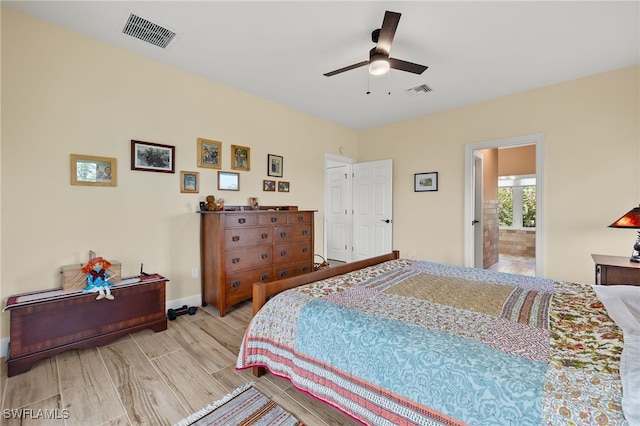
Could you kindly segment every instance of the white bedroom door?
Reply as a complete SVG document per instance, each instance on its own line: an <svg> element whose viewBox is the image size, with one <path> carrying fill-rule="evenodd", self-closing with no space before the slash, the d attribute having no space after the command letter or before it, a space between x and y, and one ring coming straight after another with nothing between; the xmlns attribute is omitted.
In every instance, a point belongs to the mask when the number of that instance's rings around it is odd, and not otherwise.
<svg viewBox="0 0 640 426"><path fill-rule="evenodd" d="M355 261L382 254L392 252L392 159L359 163L353 164L353 253L352 260Z"/></svg>
<svg viewBox="0 0 640 426"><path fill-rule="evenodd" d="M326 193L329 198L326 203L327 209L327 251L326 255L328 259L346 262L350 261L349 251L351 238L351 165L342 165L327 169L327 189Z"/></svg>

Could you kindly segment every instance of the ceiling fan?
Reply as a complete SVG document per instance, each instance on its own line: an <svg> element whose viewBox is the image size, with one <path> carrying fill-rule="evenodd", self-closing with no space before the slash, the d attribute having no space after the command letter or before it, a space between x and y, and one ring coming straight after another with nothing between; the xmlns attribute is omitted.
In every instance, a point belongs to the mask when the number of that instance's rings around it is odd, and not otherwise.
<svg viewBox="0 0 640 426"><path fill-rule="evenodd" d="M389 57L389 53L391 46L401 15L402 14L396 12L386 11L381 28L374 30L371 37L376 46L369 51L369 60L364 61L342 68L323 74L328 77L354 69L367 65L369 65L369 73L373 75L381 75L386 73L391 68L416 74L420 74L428 68L427 66Z"/></svg>

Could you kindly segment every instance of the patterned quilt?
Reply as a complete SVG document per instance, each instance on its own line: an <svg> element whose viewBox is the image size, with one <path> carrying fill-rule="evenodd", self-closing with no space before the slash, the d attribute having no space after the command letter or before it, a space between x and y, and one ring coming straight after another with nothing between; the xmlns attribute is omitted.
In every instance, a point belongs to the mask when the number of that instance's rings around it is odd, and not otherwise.
<svg viewBox="0 0 640 426"><path fill-rule="evenodd" d="M622 345L622 333L609 317L590 286L472 268L400 259L307 285L279 294L269 301L254 318L246 332L237 362L238 369L264 365L273 373L287 378L298 388L338 408L367 425L626 425L621 409L621 385L618 368Z"/></svg>

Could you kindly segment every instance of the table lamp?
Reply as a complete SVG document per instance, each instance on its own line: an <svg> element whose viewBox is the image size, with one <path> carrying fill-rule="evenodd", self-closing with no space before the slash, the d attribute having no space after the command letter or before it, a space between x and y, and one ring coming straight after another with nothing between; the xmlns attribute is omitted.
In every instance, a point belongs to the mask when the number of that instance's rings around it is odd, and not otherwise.
<svg viewBox="0 0 640 426"><path fill-rule="evenodd" d="M635 207L613 223L608 227L617 228L623 228L640 229L640 211L640 207ZM634 245L632 253L630 260L634 262L640 262L640 230L638 232L638 236Z"/></svg>

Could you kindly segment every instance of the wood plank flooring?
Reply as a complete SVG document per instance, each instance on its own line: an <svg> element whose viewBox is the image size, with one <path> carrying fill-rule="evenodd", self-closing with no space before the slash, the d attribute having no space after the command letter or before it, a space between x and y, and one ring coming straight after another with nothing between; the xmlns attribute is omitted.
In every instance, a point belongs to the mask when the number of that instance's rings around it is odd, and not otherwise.
<svg viewBox="0 0 640 426"><path fill-rule="evenodd" d="M68 351L36 363L30 371L13 377L7 378L6 363L2 363L0 382L2 394L2 413L0 425L154 425L170 425L217 400L244 383L255 382L255 387L310 426L355 425L359 423L335 409L295 389L288 381L269 374L256 379L249 371L235 371L235 363L244 332L251 318L251 301L239 305L222 318L213 307L199 308L194 316L184 315L169 323L168 330L158 333L148 330L128 335L100 348Z"/></svg>

